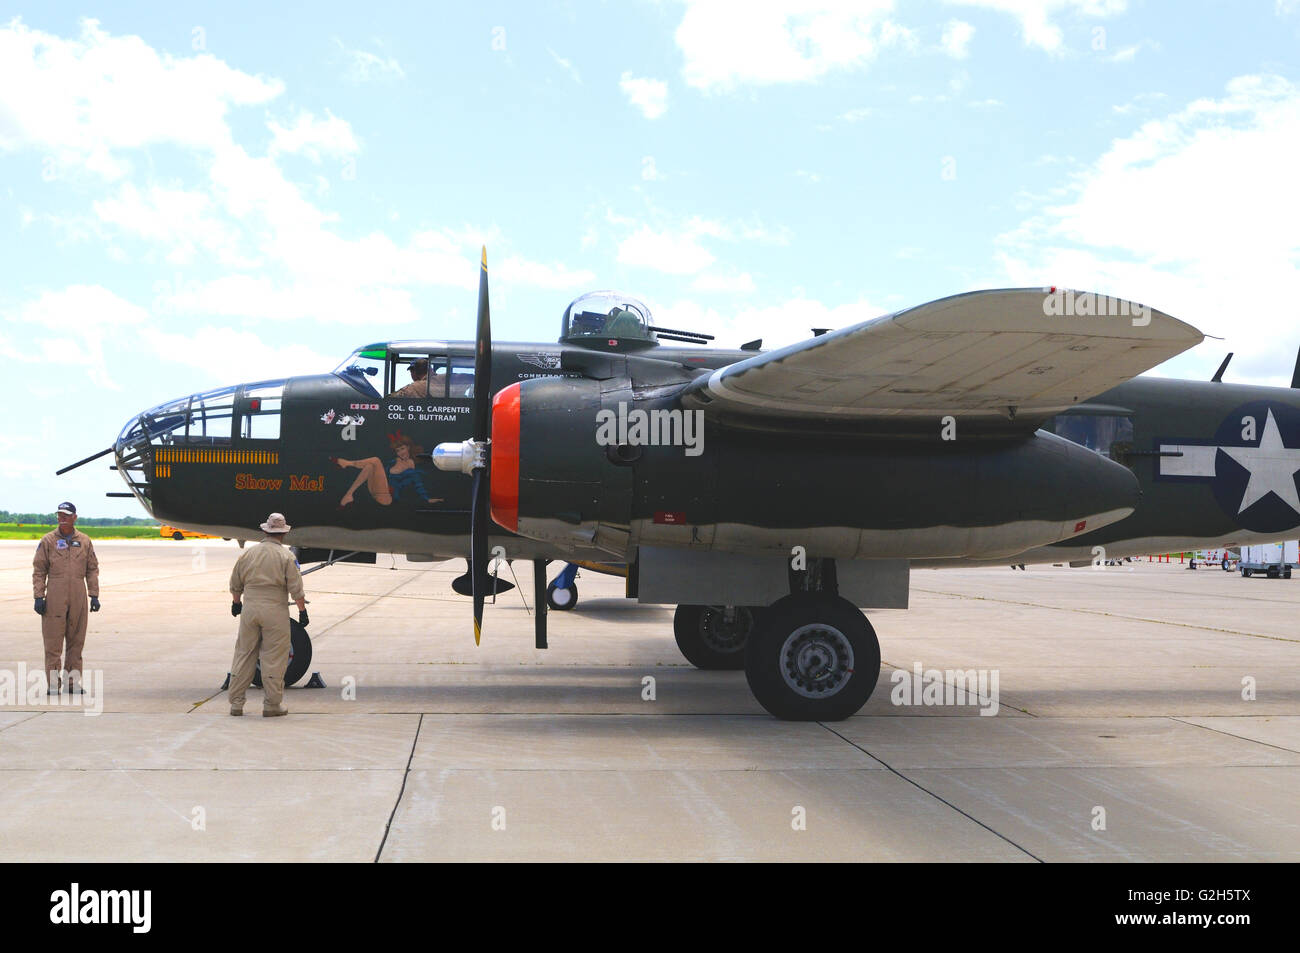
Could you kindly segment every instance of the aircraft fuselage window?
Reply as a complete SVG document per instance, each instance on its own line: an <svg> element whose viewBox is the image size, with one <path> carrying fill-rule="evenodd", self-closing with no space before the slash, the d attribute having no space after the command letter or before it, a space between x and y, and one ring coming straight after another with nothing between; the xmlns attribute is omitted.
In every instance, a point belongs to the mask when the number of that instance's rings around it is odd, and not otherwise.
<svg viewBox="0 0 1300 953"><path fill-rule="evenodd" d="M388 376L388 399L425 400L444 396L446 365L446 355L420 353L394 353L390 356Z"/></svg>
<svg viewBox="0 0 1300 953"><path fill-rule="evenodd" d="M271 440L278 439L280 435L280 419L283 383L277 383L268 385L246 388L244 395L245 412L241 416L240 435L242 439L261 440Z"/></svg>
<svg viewBox="0 0 1300 953"><path fill-rule="evenodd" d="M231 444L235 388L232 387L193 396L190 400L184 437L186 443L192 445L222 446Z"/></svg>
<svg viewBox="0 0 1300 953"><path fill-rule="evenodd" d="M472 358L455 357L451 359L448 380L447 396L451 398L470 398L474 396L474 362Z"/></svg>
<svg viewBox="0 0 1300 953"><path fill-rule="evenodd" d="M1062 414L1052 419L1050 429L1059 436L1113 459L1122 456L1133 447L1134 429L1131 416L1103 415Z"/></svg>

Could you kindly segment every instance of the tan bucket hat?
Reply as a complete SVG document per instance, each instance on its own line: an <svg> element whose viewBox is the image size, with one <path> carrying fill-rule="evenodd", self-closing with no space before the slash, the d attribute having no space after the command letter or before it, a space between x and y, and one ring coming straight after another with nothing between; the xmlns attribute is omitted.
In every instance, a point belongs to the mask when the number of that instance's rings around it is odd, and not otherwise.
<svg viewBox="0 0 1300 953"><path fill-rule="evenodd" d="M271 513L266 522L260 525L261 530L269 534L285 534L291 530L291 526L287 524L284 516L279 513Z"/></svg>

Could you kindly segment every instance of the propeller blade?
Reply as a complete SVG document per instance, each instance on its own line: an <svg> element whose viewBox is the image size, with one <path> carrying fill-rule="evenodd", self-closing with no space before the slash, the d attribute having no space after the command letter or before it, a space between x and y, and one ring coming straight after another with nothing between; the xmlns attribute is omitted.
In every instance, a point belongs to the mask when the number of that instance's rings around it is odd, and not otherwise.
<svg viewBox="0 0 1300 953"><path fill-rule="evenodd" d="M484 246L480 276L476 341L474 392L474 401L472 413L472 438L480 441L488 439L491 386L491 365L492 351L486 250Z"/></svg>
<svg viewBox="0 0 1300 953"><path fill-rule="evenodd" d="M470 572L472 589L475 644L480 644L486 590L491 588L486 581L488 570L488 535L490 523L488 474L490 466L490 450L489 427L492 352L486 250L485 245L482 250L476 337L474 400L472 414L472 440L487 443L484 465L476 467L472 470Z"/></svg>
<svg viewBox="0 0 1300 953"><path fill-rule="evenodd" d="M480 644L483 613L487 591L491 586L487 579L488 565L488 500L487 469L476 469L472 475L471 508L472 512L470 570L473 604L474 632L476 645Z"/></svg>
<svg viewBox="0 0 1300 953"><path fill-rule="evenodd" d="M1300 353L1298 351L1296 363L1291 384L1292 389L1300 389Z"/></svg>
<svg viewBox="0 0 1300 953"><path fill-rule="evenodd" d="M547 585L546 570L549 560L537 559L533 561L534 578L535 624L535 649L547 649Z"/></svg>

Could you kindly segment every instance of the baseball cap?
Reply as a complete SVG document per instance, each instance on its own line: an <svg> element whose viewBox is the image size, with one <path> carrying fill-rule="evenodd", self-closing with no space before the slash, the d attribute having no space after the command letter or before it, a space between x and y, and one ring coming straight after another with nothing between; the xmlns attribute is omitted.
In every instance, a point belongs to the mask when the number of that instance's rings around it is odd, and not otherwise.
<svg viewBox="0 0 1300 953"><path fill-rule="evenodd" d="M75 516L77 512L75 505L66 501L59 504L56 512L63 513L67 513Z"/></svg>

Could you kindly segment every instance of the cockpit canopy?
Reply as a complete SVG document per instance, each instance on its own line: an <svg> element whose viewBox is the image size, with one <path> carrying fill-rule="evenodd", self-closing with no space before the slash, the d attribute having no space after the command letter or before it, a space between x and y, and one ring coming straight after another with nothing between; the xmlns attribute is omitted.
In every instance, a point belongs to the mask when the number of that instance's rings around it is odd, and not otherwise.
<svg viewBox="0 0 1300 953"><path fill-rule="evenodd" d="M607 290L587 293L572 301L565 310L562 323L561 343L622 349L653 346L658 342L651 324L651 311L645 304L632 296L617 291Z"/></svg>

